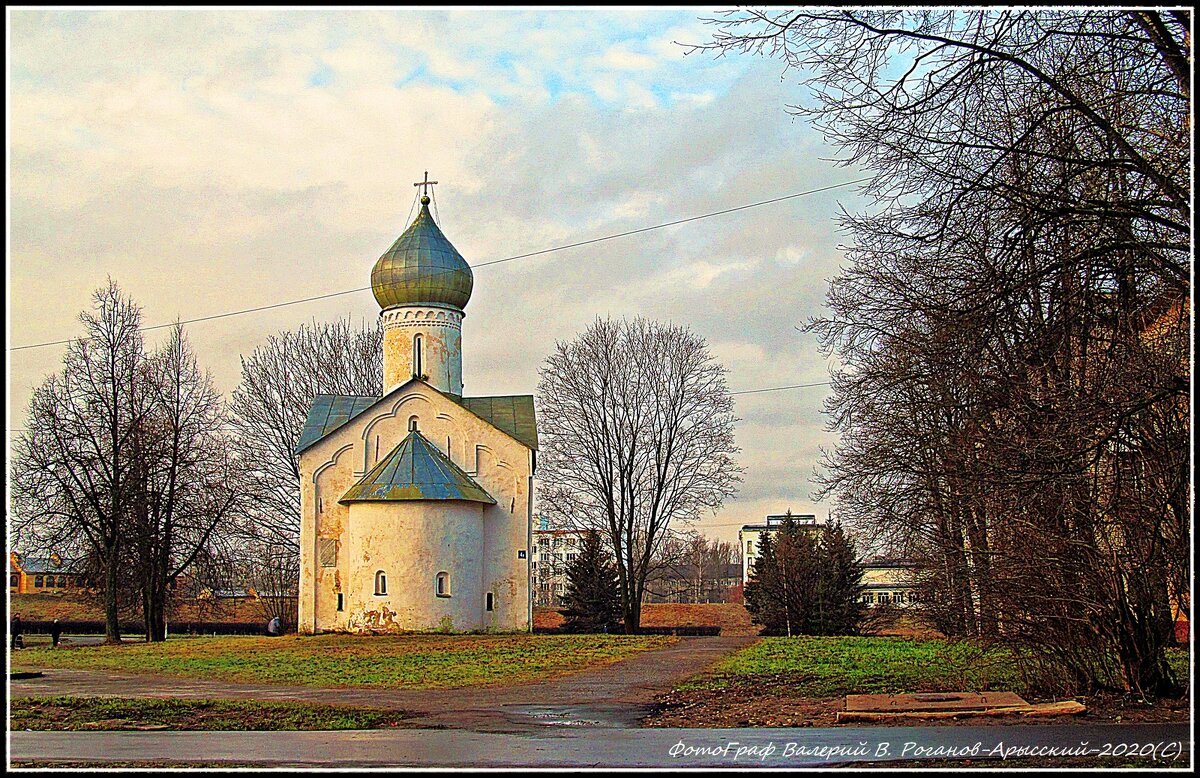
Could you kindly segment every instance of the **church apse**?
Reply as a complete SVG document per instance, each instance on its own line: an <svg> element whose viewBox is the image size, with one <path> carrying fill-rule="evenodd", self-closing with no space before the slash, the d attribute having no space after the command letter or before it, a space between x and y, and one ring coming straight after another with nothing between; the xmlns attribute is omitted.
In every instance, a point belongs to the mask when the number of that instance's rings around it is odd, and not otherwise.
<svg viewBox="0 0 1200 778"><path fill-rule="evenodd" d="M376 263L371 278L384 330L384 393L382 397L319 396L313 400L298 447L301 475L301 568L299 628L301 632L528 631L532 625L528 548L534 454L537 444L532 395L463 397L461 349L462 325L473 284L470 268L438 228L429 211L430 198L423 196L417 217Z"/></svg>

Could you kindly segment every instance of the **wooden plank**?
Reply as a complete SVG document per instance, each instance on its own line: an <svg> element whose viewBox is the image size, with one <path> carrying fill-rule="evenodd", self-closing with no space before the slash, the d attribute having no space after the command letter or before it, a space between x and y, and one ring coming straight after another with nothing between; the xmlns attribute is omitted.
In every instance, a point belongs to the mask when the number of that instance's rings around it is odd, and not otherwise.
<svg viewBox="0 0 1200 778"><path fill-rule="evenodd" d="M885 694L846 695L846 711L925 711L982 709L997 707L1008 707L1027 704L1023 698L1013 692L986 692L982 693L960 692L949 693Z"/></svg>
<svg viewBox="0 0 1200 778"><path fill-rule="evenodd" d="M938 719L958 717L1015 715L1034 716L1077 715L1086 711L1086 707L1077 701L1069 700L1058 702L983 709L959 710L918 711L839 711L836 717L836 721L875 721L902 718Z"/></svg>

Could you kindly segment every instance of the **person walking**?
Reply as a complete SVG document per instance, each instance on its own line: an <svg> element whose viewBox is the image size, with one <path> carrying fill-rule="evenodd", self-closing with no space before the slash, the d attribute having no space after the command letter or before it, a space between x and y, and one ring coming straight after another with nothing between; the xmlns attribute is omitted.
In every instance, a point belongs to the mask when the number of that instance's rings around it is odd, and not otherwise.
<svg viewBox="0 0 1200 778"><path fill-rule="evenodd" d="M11 648L15 649L19 647L23 647L22 628L22 621L19 614L14 614L11 626Z"/></svg>
<svg viewBox="0 0 1200 778"><path fill-rule="evenodd" d="M50 633L51 631L52 648L57 648L59 645L61 633L61 626L60 619L55 618L52 623Z"/></svg>

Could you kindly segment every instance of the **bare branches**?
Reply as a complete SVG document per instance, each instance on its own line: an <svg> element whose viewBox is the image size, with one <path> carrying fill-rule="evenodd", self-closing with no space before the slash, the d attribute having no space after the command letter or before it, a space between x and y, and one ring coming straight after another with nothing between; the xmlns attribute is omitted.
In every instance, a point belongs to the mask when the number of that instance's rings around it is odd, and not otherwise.
<svg viewBox="0 0 1200 778"><path fill-rule="evenodd" d="M107 639L120 639L118 614L127 593L138 592L149 639L163 639L167 585L205 549L236 503L232 464L224 428L224 406L208 375L201 373L180 327L162 348L147 354L139 331L140 309L111 281L94 294L94 309L80 314L86 336L69 344L62 371L34 390L25 431L18 440L12 470L15 522L19 540L88 557L104 582Z"/></svg>
<svg viewBox="0 0 1200 778"><path fill-rule="evenodd" d="M1189 544L1186 302L1190 291L1190 125L1188 20L1164 14L1113 9L857 10L729 13L714 21L721 30L707 49L767 52L803 72L812 98L795 111L812 119L846 154L842 161L871 169L874 212L842 218L853 237L847 270L830 284L830 315L810 323L823 349L840 357L826 409L841 442L823 458L825 492L837 495L842 516L923 562L924 608L948 634L992 636L1058 674L1052 683L1076 689L1105 684L1158 695L1176 689L1163 653Z"/></svg>
<svg viewBox="0 0 1200 778"><path fill-rule="evenodd" d="M736 487L741 471L734 461L732 399L725 384L724 369L712 361L703 340L681 327L662 325L639 318L632 321L597 320L574 342L557 344L542 370L538 393L539 413L541 500L545 511L569 527L600 530L616 554L627 631L637 630L642 595L672 522L688 521L704 510L714 510Z"/></svg>
<svg viewBox="0 0 1200 778"><path fill-rule="evenodd" d="M299 461L295 451L311 400L318 394L377 396L382 392L382 334L376 325L356 329L348 320L327 324L316 323L269 337L267 343L242 360L242 381L231 398L231 423L236 435L236 452L246 471L242 486L254 498L241 527L247 536L296 548L299 529Z"/></svg>

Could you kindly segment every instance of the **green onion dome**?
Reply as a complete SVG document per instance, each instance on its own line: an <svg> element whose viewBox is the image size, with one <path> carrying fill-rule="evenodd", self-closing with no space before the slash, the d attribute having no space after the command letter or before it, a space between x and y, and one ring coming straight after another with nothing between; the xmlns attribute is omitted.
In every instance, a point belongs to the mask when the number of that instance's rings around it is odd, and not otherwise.
<svg viewBox="0 0 1200 778"><path fill-rule="evenodd" d="M431 216L428 206L431 199L423 195L420 211L416 218L374 265L371 276L373 294L383 310L394 306L427 304L451 306L461 310L468 303L473 287L473 274L469 265L444 235Z"/></svg>

